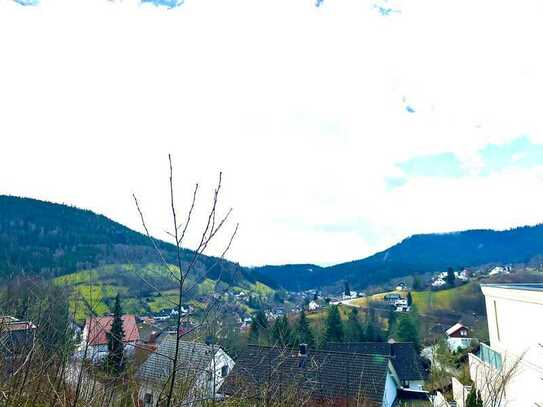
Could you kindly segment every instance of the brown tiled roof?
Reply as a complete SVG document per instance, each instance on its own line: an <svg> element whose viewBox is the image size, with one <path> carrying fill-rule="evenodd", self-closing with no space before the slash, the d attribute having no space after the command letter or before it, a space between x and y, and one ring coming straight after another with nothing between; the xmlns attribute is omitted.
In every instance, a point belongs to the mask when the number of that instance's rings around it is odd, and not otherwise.
<svg viewBox="0 0 543 407"><path fill-rule="evenodd" d="M113 320L113 316L107 316L103 317L94 317L87 319L85 327L88 333L88 343L92 346L107 344L107 334L111 329ZM123 342L135 342L140 340L139 332L134 315L123 315L122 317L124 334Z"/></svg>
<svg viewBox="0 0 543 407"><path fill-rule="evenodd" d="M220 390L228 395L257 398L262 397L262 388L273 389L272 394L265 397L281 397L281 391L295 390L314 400L355 399L362 399L371 406L382 404L389 362L389 358L381 355L350 354L339 352L309 350L307 357L300 357L297 350L255 346L251 345L246 351L242 353L233 370L226 380Z"/></svg>

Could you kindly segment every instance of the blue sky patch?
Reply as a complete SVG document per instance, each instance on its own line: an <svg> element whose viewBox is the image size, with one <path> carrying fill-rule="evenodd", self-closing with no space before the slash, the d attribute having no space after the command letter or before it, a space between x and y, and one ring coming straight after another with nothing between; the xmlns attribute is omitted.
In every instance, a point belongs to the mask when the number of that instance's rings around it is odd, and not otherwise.
<svg viewBox="0 0 543 407"><path fill-rule="evenodd" d="M404 177L386 177L385 180L386 186L388 190L390 190L401 187L407 183L407 179Z"/></svg>
<svg viewBox="0 0 543 407"><path fill-rule="evenodd" d="M316 7L320 7L323 4L324 0L315 0L315 5Z"/></svg>
<svg viewBox="0 0 543 407"><path fill-rule="evenodd" d="M39 4L39 0L13 0L17 3L23 6L36 6Z"/></svg>
<svg viewBox="0 0 543 407"><path fill-rule="evenodd" d="M543 165L543 144L533 144L527 136L522 136L506 144L490 144L479 151L483 164L482 175L487 175L491 173L514 167L521 168L531 168L538 165Z"/></svg>
<svg viewBox="0 0 543 407"><path fill-rule="evenodd" d="M455 154L448 152L438 154L416 157L398 164L398 167L408 176L421 176L444 177L461 177L465 172L460 161Z"/></svg>
<svg viewBox="0 0 543 407"><path fill-rule="evenodd" d="M184 2L184 0L141 0L141 3L150 3L156 5L154 6L159 6L166 7L172 9L176 7L181 6Z"/></svg>

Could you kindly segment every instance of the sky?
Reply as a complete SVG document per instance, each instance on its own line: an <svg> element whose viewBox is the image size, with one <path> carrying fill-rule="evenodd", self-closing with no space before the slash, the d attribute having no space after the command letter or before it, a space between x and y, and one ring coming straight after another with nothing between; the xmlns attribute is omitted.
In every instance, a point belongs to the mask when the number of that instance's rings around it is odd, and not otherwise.
<svg viewBox="0 0 543 407"><path fill-rule="evenodd" d="M539 1L377 0L153 0L142 2L135 0L0 0L0 193L31 197L92 209L141 232L142 228L131 195L137 194L153 235L166 240L172 225L169 208L168 153L172 153L178 212L187 211L195 182L201 185L193 225L186 244L192 248L201 230L219 172L223 171L223 190L219 208L222 213L233 207L231 220L209 250L209 254L219 254L237 222L240 230L227 257L244 265L311 263L326 265L362 258L417 233L443 232L475 228L503 229L543 221L543 58L539 39L543 38L543 3Z"/></svg>

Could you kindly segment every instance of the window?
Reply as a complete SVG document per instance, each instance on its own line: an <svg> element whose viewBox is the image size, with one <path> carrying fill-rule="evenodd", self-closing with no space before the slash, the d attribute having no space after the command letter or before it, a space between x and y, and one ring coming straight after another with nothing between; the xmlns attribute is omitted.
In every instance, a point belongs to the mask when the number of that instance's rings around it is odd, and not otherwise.
<svg viewBox="0 0 543 407"><path fill-rule="evenodd" d="M153 395L149 393L146 393L144 397L144 406L147 407L152 407L153 403Z"/></svg>
<svg viewBox="0 0 543 407"><path fill-rule="evenodd" d="M228 375L229 371L229 366L227 365L225 365L221 367L221 377L224 378Z"/></svg>

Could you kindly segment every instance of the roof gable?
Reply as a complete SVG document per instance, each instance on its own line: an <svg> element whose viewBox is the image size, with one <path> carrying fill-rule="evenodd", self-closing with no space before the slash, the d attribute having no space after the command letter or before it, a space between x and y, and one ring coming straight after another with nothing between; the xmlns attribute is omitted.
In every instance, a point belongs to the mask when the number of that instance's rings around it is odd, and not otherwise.
<svg viewBox="0 0 543 407"><path fill-rule="evenodd" d="M461 329L463 328L467 330L469 330L467 327L460 323L457 323L454 325L448 329L447 328L446 334L449 336L457 332Z"/></svg>
<svg viewBox="0 0 543 407"><path fill-rule="evenodd" d="M382 403L387 374L389 370L389 358L385 356L376 354L370 355L317 350L309 350L307 357L300 357L297 350L289 349L283 349L250 345L237 361L233 371L228 377L221 390L227 394L239 394L244 391L249 392L248 397L258 397L260 386L271 386L287 388L294 386L297 391L307 393L313 399L325 400L340 398L362 398L370 403Z"/></svg>
<svg viewBox="0 0 543 407"><path fill-rule="evenodd" d="M184 341L180 340L179 344L178 363L177 368L178 372L177 377L178 380L195 376L206 371L215 355L221 348L218 346L212 346L197 342ZM171 374L173 362L175 354L176 340L176 335L169 334L158 346L155 352L153 352L141 366L137 375L140 380L162 383L168 380Z"/></svg>
<svg viewBox="0 0 543 407"><path fill-rule="evenodd" d="M352 342L350 343L330 343L325 346L327 350L351 353L374 355L381 355L389 357L396 372L400 380L405 381L424 380L424 370L422 366L420 358L413 343L409 342L397 342L393 343L379 342Z"/></svg>
<svg viewBox="0 0 543 407"><path fill-rule="evenodd" d="M94 317L87 319L85 329L88 333L87 339L90 346L104 345L108 343L107 334L110 332L113 320L113 316L105 316L103 317ZM139 332L134 315L123 315L122 317L124 334L123 338L123 342L136 342L140 339Z"/></svg>

